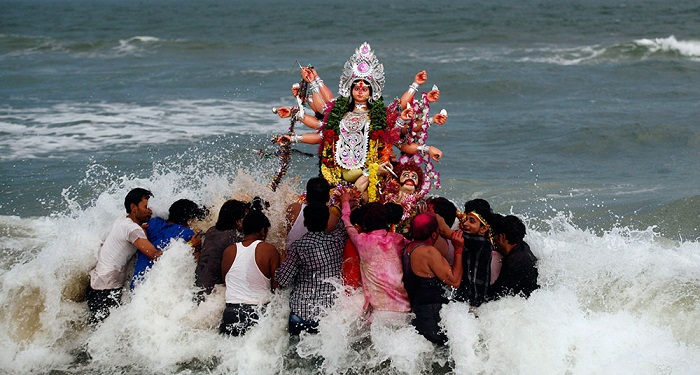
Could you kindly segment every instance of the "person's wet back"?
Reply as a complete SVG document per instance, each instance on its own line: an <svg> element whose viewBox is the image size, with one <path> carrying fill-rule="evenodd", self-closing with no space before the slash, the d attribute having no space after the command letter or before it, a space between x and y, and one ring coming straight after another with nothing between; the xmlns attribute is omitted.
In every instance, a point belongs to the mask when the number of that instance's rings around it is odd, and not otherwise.
<svg viewBox="0 0 700 375"><path fill-rule="evenodd" d="M364 310L370 320L372 316L381 313L385 315L389 313L408 313L412 309L402 279L403 274L401 256L404 246L409 242L400 234L388 231L387 213L384 205L377 203L369 203L363 206L362 234L355 229L350 220L350 195L346 193L341 197L343 213L342 218L349 236L359 252L363 291L365 298Z"/></svg>
<svg viewBox="0 0 700 375"><path fill-rule="evenodd" d="M271 225L268 219L261 211L253 210L244 217L243 222L244 240L228 247L224 252L221 267L221 272L226 284L226 307L223 314L219 333L237 336L242 335L257 322L266 304L270 301L272 291L276 286L273 276L280 263L280 256L278 250L271 244L264 242L268 234Z"/></svg>

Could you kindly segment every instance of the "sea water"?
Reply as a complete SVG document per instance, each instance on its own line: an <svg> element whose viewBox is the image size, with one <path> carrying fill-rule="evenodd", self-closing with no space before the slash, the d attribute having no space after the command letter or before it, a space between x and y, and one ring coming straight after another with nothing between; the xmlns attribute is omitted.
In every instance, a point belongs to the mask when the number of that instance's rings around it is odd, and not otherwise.
<svg viewBox="0 0 700 375"><path fill-rule="evenodd" d="M700 158L700 38L697 20L700 10L695 1L534 1L357 3L336 1L130 1L8 0L0 3L0 347L0 373L216 373L351 373L695 374L700 366L700 197L698 193ZM296 146L289 172L275 193L267 186L278 166L271 137L288 131L288 122L275 116L270 108L293 104L289 89L299 79L297 63L313 65L334 93L344 61L367 40L386 69L385 101L402 94L419 70L428 70L426 90L435 83L442 96L432 109L449 111L446 125L431 128L428 142L445 152L437 166L443 186L430 194L445 196L460 206L473 197L487 198L497 212L520 215L529 227L526 238L539 261L541 288L528 299L508 298L481 306L476 319L463 304L447 304L442 315L450 347L437 350L406 324L367 324L361 317L362 297L339 289L337 303L322 320L319 334L290 341L286 331L288 291L277 293L268 312L244 338L220 337L216 331L224 304L222 288L200 306L192 301L194 264L185 244L174 242L135 294L125 293L124 302L97 330L88 328L84 291L102 241L123 211L123 197L133 186L151 189L153 215L166 216L170 203L183 197L208 206L213 214L195 226L206 230L225 199L260 196L270 202L271 243L283 247L282 212L317 171L316 146Z"/></svg>

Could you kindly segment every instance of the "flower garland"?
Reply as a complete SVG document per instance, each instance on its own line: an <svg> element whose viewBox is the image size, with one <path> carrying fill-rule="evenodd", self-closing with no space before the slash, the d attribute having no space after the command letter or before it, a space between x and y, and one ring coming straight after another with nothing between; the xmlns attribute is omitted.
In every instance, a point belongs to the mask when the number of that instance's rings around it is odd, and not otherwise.
<svg viewBox="0 0 700 375"><path fill-rule="evenodd" d="M420 101L415 100L409 104L413 107L415 115L409 126L409 130L405 137L404 143L415 143L421 146L427 145L428 131L430 124L430 105L427 97L427 93L423 92ZM436 189L440 189L440 173L434 170L434 166L430 157L427 153L423 154L417 154L411 155L403 154L399 159L399 163L404 164L412 160L415 164L425 163L424 174L424 182L421 188L421 194L426 195L434 183ZM420 125L416 125L419 121Z"/></svg>
<svg viewBox="0 0 700 375"><path fill-rule="evenodd" d="M340 128L340 123L346 113L353 110L350 100L341 96L327 106L324 112L324 119L319 132L322 138L319 148L319 167L322 175L330 184L336 184L342 181L342 172L335 160L335 146L339 138ZM369 138L366 165L370 165L379 161L388 161L393 157L392 142L385 142L396 138L394 132L386 130L387 114L387 109L381 98L371 104Z"/></svg>
<svg viewBox="0 0 700 375"><path fill-rule="evenodd" d="M377 193L378 189L378 173L379 163L370 163L369 166L369 184L367 189L368 195L368 202L374 202L378 201Z"/></svg>

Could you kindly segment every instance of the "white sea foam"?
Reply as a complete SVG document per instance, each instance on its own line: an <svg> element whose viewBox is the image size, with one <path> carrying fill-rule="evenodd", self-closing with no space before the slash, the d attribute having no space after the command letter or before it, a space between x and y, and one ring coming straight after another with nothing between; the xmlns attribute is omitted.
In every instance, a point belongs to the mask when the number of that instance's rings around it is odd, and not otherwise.
<svg viewBox="0 0 700 375"><path fill-rule="evenodd" d="M653 53L658 51L667 52L675 52L681 55L696 58L700 58L700 41L696 40L677 40L675 36L672 35L666 38L640 39L635 41L636 44L647 48Z"/></svg>
<svg viewBox="0 0 700 375"><path fill-rule="evenodd" d="M526 62L533 62L560 65L576 65L595 60L605 53L607 49L598 45L586 46L562 48L558 48L550 47L546 48L530 49L525 50L526 57L519 58L515 61Z"/></svg>
<svg viewBox="0 0 700 375"><path fill-rule="evenodd" d="M258 324L245 337L221 337L216 331L223 306L223 287L198 307L192 300L194 263L187 245L175 241L153 268L147 279L97 330L86 328L87 309L82 295L101 243L115 218L123 214L122 197L131 187L142 186L157 192L151 203L156 215L164 215L170 203L183 196L212 207L213 214L227 197L247 198L256 193L271 203L269 215L274 225L269 240L281 248L281 219L286 203L292 200L298 187L285 182L275 194L256 178L262 171L240 171L232 181L227 174L194 176L186 170L157 170L147 179L123 178L107 188L95 186L95 199L86 203L66 192L69 211L48 217L18 220L8 217L0 221L7 235L1 239L6 257L22 257L24 249L35 248L20 263L5 263L0 279L0 372L15 373L66 371L73 373L253 373L430 373L437 367L454 367L455 373L587 374L592 373L656 373L693 374L700 360L700 273L700 243L662 240L651 230L612 229L600 235L574 227L564 214L547 220L549 230L530 230L526 239L539 259L541 288L527 300L515 296L481 306L476 319L463 304L453 303L443 308L443 323L450 341L449 351L437 350L404 321L376 322L371 327L361 317L362 295L338 291L338 301L321 321L319 335L304 335L292 346L286 332L288 292L279 291ZM200 226L209 226L214 220L210 218Z"/></svg>
<svg viewBox="0 0 700 375"><path fill-rule="evenodd" d="M151 105L143 105L136 103L59 103L47 108L5 108L0 118L5 135L0 140L0 148L3 159L43 157L58 153L96 150L133 143L138 133L138 144L162 144L180 140L195 139L229 133L246 134L271 134L280 130L280 122L270 111L272 105L239 101L203 100L174 100Z"/></svg>
<svg viewBox="0 0 700 375"><path fill-rule="evenodd" d="M149 51L149 48L152 48L158 44L162 40L156 37L146 36L135 36L128 39L123 39L119 40L119 46L114 47L114 51L119 55L126 55L135 56L140 55Z"/></svg>

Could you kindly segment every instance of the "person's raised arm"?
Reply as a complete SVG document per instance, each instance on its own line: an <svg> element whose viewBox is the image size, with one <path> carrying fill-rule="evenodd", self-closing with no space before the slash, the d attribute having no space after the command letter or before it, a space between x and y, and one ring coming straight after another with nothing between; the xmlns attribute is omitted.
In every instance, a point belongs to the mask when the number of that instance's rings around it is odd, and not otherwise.
<svg viewBox="0 0 700 375"><path fill-rule="evenodd" d="M357 230L351 222L350 217L351 212L350 203L351 195L346 192L341 195L342 209L342 215L341 217L344 224L349 237L355 244L355 239L359 234Z"/></svg>
<svg viewBox="0 0 700 375"><path fill-rule="evenodd" d="M460 286L463 274L462 256L463 248L462 231L454 231L451 237L454 248L454 262L451 268L447 261L437 249L433 248L428 259L428 265L435 276L446 284L455 288Z"/></svg>
<svg viewBox="0 0 700 375"><path fill-rule="evenodd" d="M449 240L450 239L453 232L453 231L446 223L444 219L440 215L436 213L435 215L438 222L438 231L441 237L442 237Z"/></svg>

